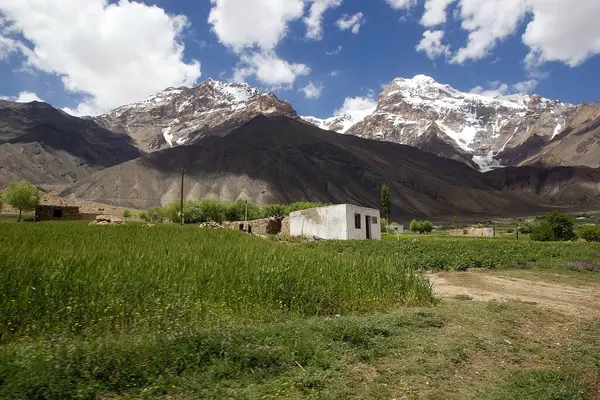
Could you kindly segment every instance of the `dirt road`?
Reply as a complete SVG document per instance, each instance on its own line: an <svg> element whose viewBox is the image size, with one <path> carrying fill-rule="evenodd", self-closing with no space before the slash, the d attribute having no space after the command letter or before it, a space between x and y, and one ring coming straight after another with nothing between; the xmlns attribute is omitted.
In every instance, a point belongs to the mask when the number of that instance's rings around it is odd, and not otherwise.
<svg viewBox="0 0 600 400"><path fill-rule="evenodd" d="M468 297L476 301L501 301L514 300L535 303L544 308L584 317L593 317L599 314L598 305L600 301L600 279L595 279L575 285L568 280L564 283L551 282L542 278L516 278L486 271L469 271L467 272L446 272L427 275L433 285L436 292L443 298L451 298Z"/></svg>

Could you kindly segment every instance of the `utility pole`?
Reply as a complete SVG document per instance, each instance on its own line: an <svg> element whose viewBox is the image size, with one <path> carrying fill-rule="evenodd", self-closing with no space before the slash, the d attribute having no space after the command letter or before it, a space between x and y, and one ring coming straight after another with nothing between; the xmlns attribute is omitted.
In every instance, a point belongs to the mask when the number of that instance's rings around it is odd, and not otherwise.
<svg viewBox="0 0 600 400"><path fill-rule="evenodd" d="M519 224L518 219L515 219L516 236L516 240L519 240Z"/></svg>
<svg viewBox="0 0 600 400"><path fill-rule="evenodd" d="M245 203L245 213L244 222L246 226L248 215L248 201L246 198Z"/></svg>
<svg viewBox="0 0 600 400"><path fill-rule="evenodd" d="M181 172L181 185L180 206L180 222L181 226L184 226L184 177L185 171L182 167Z"/></svg>

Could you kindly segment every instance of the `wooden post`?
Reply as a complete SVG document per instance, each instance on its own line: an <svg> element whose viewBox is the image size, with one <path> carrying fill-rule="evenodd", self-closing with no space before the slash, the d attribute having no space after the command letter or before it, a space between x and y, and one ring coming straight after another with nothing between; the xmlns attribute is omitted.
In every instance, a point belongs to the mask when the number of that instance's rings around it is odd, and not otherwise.
<svg viewBox="0 0 600 400"><path fill-rule="evenodd" d="M184 224L184 177L185 171L182 167L181 172L181 184L180 205L180 224L183 228Z"/></svg>

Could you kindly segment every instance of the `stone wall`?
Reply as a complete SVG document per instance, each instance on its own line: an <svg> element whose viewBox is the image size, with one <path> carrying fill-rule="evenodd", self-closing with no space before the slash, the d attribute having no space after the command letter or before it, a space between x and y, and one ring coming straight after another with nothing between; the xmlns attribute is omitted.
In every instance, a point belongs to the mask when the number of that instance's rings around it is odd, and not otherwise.
<svg viewBox="0 0 600 400"><path fill-rule="evenodd" d="M41 205L36 206L36 219L39 221L66 220L79 220L79 207L71 206L65 206Z"/></svg>
<svg viewBox="0 0 600 400"><path fill-rule="evenodd" d="M240 230L240 227L242 227L244 231L248 231L248 227L251 227L251 233L261 235L277 235L281 233L283 224L281 219L275 218L269 218L265 219L262 219L244 222L244 221L227 222L223 223L223 227L229 229Z"/></svg>
<svg viewBox="0 0 600 400"><path fill-rule="evenodd" d="M490 227L478 228L471 227L473 228L469 228L449 230L448 233L451 236L458 236L479 237L494 237L494 228Z"/></svg>

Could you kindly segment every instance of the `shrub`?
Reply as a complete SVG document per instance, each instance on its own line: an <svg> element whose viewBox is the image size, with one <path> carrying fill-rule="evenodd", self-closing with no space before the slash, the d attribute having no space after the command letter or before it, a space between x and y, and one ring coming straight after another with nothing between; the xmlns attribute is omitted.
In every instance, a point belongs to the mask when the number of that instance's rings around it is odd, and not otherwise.
<svg viewBox="0 0 600 400"><path fill-rule="evenodd" d="M600 227L591 225L586 225L588 226L583 226L579 231L579 237L589 242L600 242Z"/></svg>
<svg viewBox="0 0 600 400"><path fill-rule="evenodd" d="M138 213L138 216L141 221L147 222L148 220L148 213L143 211Z"/></svg>
<svg viewBox="0 0 600 400"><path fill-rule="evenodd" d="M164 222L167 216L163 208L161 207L154 207L149 209L147 213L148 221L157 223L161 223Z"/></svg>
<svg viewBox="0 0 600 400"><path fill-rule="evenodd" d="M421 221L414 219L413 219L410 224L409 229L411 232L424 233L429 233L433 231L433 224L429 221Z"/></svg>
<svg viewBox="0 0 600 400"><path fill-rule="evenodd" d="M126 209L124 210L122 215L125 220L126 220L131 217L131 211L128 209Z"/></svg>
<svg viewBox="0 0 600 400"><path fill-rule="evenodd" d="M388 226L389 224L387 219L381 217L380 222L381 233L388 233Z"/></svg>
<svg viewBox="0 0 600 400"><path fill-rule="evenodd" d="M276 204L272 204L274 205L267 205L262 208L262 216L265 218L273 217L277 217L282 218L286 216L286 207L282 205Z"/></svg>
<svg viewBox="0 0 600 400"><path fill-rule="evenodd" d="M573 218L558 211L553 211L547 215L543 221L532 227L530 238L536 241L567 241L574 240L577 236L573 229Z"/></svg>
<svg viewBox="0 0 600 400"><path fill-rule="evenodd" d="M433 224L429 221L423 221L422 224L423 233L431 233L433 230Z"/></svg>
<svg viewBox="0 0 600 400"><path fill-rule="evenodd" d="M530 225L528 224L524 224L526 225L519 226L519 233L524 234L530 234L532 229Z"/></svg>

